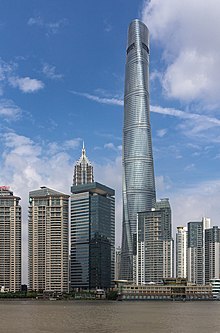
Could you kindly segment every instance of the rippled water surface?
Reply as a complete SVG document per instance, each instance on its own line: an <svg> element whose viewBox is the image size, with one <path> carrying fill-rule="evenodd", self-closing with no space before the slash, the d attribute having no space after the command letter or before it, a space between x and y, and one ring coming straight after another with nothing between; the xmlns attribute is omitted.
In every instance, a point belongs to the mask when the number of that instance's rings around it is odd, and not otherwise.
<svg viewBox="0 0 220 333"><path fill-rule="evenodd" d="M88 301L0 301L0 332L5 333L47 333L51 332L56 333L79 333L83 332L94 333L149 333L159 332L176 333L215 333L220 333L220 302L135 302Z"/></svg>

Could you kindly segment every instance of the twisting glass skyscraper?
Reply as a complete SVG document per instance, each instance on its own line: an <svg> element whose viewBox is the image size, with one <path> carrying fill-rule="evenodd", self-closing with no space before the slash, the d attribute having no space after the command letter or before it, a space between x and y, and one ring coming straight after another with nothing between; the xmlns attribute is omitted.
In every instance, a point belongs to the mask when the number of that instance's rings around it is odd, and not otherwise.
<svg viewBox="0 0 220 333"><path fill-rule="evenodd" d="M133 255L136 245L137 212L142 212L150 209L155 206L156 199L151 136L149 101L149 33L148 29L143 23L138 20L133 20L130 25L128 32L128 40L125 82L124 107L123 151L123 222L122 245L121 270L121 278L131 280L133 279Z"/></svg>

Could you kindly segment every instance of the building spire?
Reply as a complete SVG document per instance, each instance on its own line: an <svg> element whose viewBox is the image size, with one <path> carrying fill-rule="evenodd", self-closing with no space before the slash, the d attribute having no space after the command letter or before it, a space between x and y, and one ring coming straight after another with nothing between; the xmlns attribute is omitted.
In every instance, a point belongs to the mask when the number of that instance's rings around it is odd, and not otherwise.
<svg viewBox="0 0 220 333"><path fill-rule="evenodd" d="M82 158L86 157L86 153L84 143L84 139L83 141L82 154Z"/></svg>
<svg viewBox="0 0 220 333"><path fill-rule="evenodd" d="M80 158L77 162L74 168L73 185L78 185L90 183L94 182L93 169L93 167L91 163L87 157L85 147L84 142L83 140L82 153L82 154Z"/></svg>

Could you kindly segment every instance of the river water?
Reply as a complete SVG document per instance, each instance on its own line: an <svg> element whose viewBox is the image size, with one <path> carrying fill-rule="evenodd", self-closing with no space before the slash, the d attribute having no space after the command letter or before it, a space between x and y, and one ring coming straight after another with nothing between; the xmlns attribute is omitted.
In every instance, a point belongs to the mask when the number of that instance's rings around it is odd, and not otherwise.
<svg viewBox="0 0 220 333"><path fill-rule="evenodd" d="M220 302L174 302L148 301L144 302L90 301L22 301L0 301L0 333L7 333L94 333L156 333L160 332L167 333L220 333Z"/></svg>

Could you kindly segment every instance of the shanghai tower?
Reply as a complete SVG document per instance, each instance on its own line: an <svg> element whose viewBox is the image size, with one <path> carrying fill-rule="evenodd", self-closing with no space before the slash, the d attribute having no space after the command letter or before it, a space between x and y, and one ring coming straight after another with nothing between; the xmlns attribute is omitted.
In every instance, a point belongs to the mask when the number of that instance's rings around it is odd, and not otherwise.
<svg viewBox="0 0 220 333"><path fill-rule="evenodd" d="M136 253L137 213L148 210L155 206L156 198L151 135L149 101L149 32L147 27L140 21L136 19L130 23L128 31L128 38L125 74L124 109L123 148L122 164L123 168L123 182L122 187L123 209L122 243L121 262L120 279L133 280L133 257Z"/></svg>

